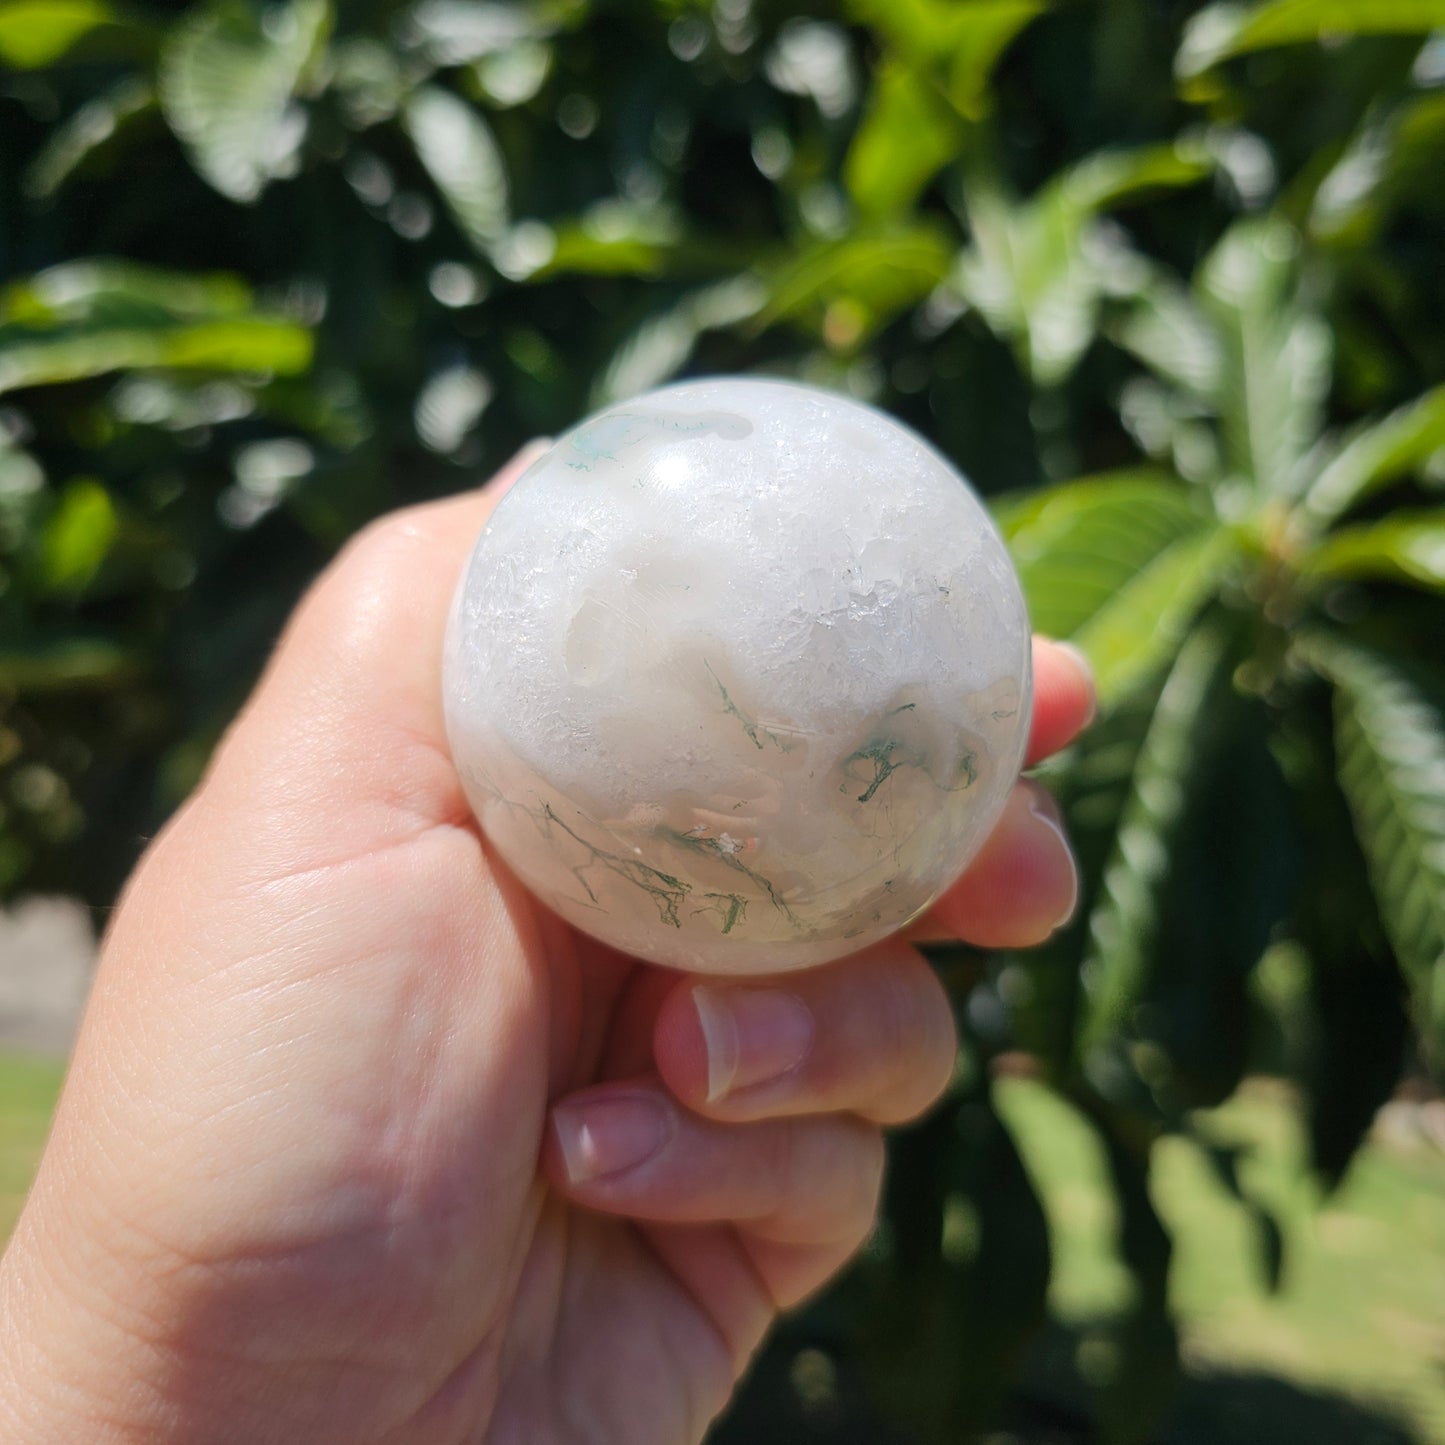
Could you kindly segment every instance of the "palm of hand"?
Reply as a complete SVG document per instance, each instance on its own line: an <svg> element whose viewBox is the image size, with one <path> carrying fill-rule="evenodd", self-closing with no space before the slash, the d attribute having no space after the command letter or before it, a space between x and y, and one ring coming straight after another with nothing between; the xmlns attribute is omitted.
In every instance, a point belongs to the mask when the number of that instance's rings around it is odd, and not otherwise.
<svg viewBox="0 0 1445 1445"><path fill-rule="evenodd" d="M819 1023L807 1066L773 1090L754 1088L709 1104L708 1070L685 1077L688 981L625 958L568 930L491 862L471 822L445 747L433 654L415 639L439 638L454 576L489 504L475 496L403 516L364 538L310 597L200 790L149 852L115 918L51 1144L8 1263L52 1256L45 1273L84 1283L81 1377L99 1359L111 1374L94 1385L115 1440L478 1442L543 1445L581 1440L666 1445L699 1440L776 1311L819 1286L863 1240L882 1168L877 1123L912 1117L943 1087L952 1057L951 1019L938 985L914 951L898 945L789 983ZM1003 946L1045 936L1071 895L1074 875L1062 837L1022 792L990 845L971 901L956 890L978 941ZM666 1148L623 1181L572 1179L551 1131L562 1127L554 1102L620 1079L676 1113ZM1085 718L1087 681L1044 727L1063 741Z"/></svg>

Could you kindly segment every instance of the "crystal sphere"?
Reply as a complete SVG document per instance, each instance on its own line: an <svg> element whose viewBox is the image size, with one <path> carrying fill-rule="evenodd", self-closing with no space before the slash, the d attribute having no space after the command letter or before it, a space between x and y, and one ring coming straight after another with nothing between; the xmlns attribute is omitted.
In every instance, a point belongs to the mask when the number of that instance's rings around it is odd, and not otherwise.
<svg viewBox="0 0 1445 1445"><path fill-rule="evenodd" d="M997 531L961 475L915 434L875 409L813 387L760 379L713 379L671 386L605 409L562 437L508 491L484 529L459 584L445 645L444 692L450 747L473 810L498 854L541 900L581 931L650 961L714 974L772 972L818 964L863 948L912 921L958 876L995 823L1023 761L1031 699L1029 624L1017 578Z"/></svg>

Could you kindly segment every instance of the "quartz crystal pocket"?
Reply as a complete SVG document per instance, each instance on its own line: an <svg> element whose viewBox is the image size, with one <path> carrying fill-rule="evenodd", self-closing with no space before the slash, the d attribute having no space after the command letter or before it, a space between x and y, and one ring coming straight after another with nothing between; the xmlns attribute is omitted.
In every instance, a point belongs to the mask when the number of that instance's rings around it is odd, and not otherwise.
<svg viewBox="0 0 1445 1445"><path fill-rule="evenodd" d="M958 876L995 823L1022 764L1030 711L1030 630L1017 576L984 507L958 472L916 434L876 410L822 390L770 380L717 379L675 385L609 408L564 435L506 494L479 539L459 584L445 646L444 689L450 748L473 810L496 852L542 901L583 932L653 962L709 973L769 972L818 964L868 946L914 919Z"/></svg>

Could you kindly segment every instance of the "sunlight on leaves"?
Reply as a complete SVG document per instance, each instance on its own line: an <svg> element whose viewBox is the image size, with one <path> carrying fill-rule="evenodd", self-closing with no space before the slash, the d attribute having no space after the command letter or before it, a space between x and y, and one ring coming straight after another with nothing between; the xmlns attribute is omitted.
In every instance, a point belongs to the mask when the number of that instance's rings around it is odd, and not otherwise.
<svg viewBox="0 0 1445 1445"><path fill-rule="evenodd" d="M184 144L199 173L222 194L237 202L254 202L272 180L297 174L307 119L296 98L325 45L333 22L330 0L296 0L263 16L256 8L231 0L216 0L192 12L168 37L159 68L159 94L167 120Z"/></svg>

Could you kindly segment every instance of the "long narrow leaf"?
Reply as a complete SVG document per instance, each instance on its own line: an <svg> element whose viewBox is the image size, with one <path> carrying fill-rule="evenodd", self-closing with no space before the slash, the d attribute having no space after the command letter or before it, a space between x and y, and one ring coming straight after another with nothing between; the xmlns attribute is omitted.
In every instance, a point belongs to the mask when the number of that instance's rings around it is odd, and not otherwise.
<svg viewBox="0 0 1445 1445"><path fill-rule="evenodd" d="M1307 557L1301 568L1303 575L1325 578L1378 578L1406 583L1437 592L1445 592L1445 508L1421 513L1395 514L1377 523L1344 529L1331 535L1324 544Z"/></svg>
<svg viewBox="0 0 1445 1445"><path fill-rule="evenodd" d="M1067 639L1079 631L1126 586L1167 549L1208 527L1209 518L1197 495L1165 473L1142 468L1077 480L1019 498L1002 498L994 503L995 514L1018 568L1035 626L1050 635Z"/></svg>
<svg viewBox="0 0 1445 1445"><path fill-rule="evenodd" d="M1106 870L1102 898L1089 921L1090 944L1083 970L1086 1004L1079 1034L1081 1056L1088 1068L1091 1053L1120 1031L1145 990L1159 918L1159 897L1169 871L1169 840L1184 814L1189 770L1208 696L1226 656L1226 638L1218 626L1202 626L1191 635L1172 668L1137 763L1131 798L1121 818L1112 861Z"/></svg>
<svg viewBox="0 0 1445 1445"><path fill-rule="evenodd" d="M1383 923L1410 985L1416 1021L1435 1064L1445 1062L1445 837L1445 708L1408 665L1381 651L1331 636L1309 639L1304 652L1310 661L1336 684L1336 736L1340 778L1368 864Z"/></svg>
<svg viewBox="0 0 1445 1445"><path fill-rule="evenodd" d="M1261 493L1290 496L1299 492L1303 459L1318 439L1330 377L1331 333L1320 318L1301 306L1296 298L1298 237L1284 222L1268 219L1239 222L1226 234L1202 267L1197 285L1203 305L1212 316L1223 345L1223 364L1216 402L1223 428L1227 463Z"/></svg>
<svg viewBox="0 0 1445 1445"><path fill-rule="evenodd" d="M1378 422L1371 423L1352 434L1336 457L1319 473L1304 499L1306 514L1318 525L1328 524L1389 483L1418 471L1435 456L1445 452L1445 385L1437 387Z"/></svg>
<svg viewBox="0 0 1445 1445"><path fill-rule="evenodd" d="M1320 41L1330 36L1424 34L1445 25L1445 0L1270 0L1252 7L1231 3L1214 5L1196 15L1187 27L1176 61L1176 73L1185 80L1196 76L1229 58L1267 48Z"/></svg>
<svg viewBox="0 0 1445 1445"><path fill-rule="evenodd" d="M875 77L863 118L844 163L844 184L860 215L873 222L904 215L931 178L958 152L961 126L957 116L933 90L927 78L899 60L885 60Z"/></svg>
<svg viewBox="0 0 1445 1445"><path fill-rule="evenodd" d="M467 239L481 254L488 255L509 224L509 190L503 158L490 129L478 111L461 98L435 85L420 88L406 104L403 120L420 159Z"/></svg>

